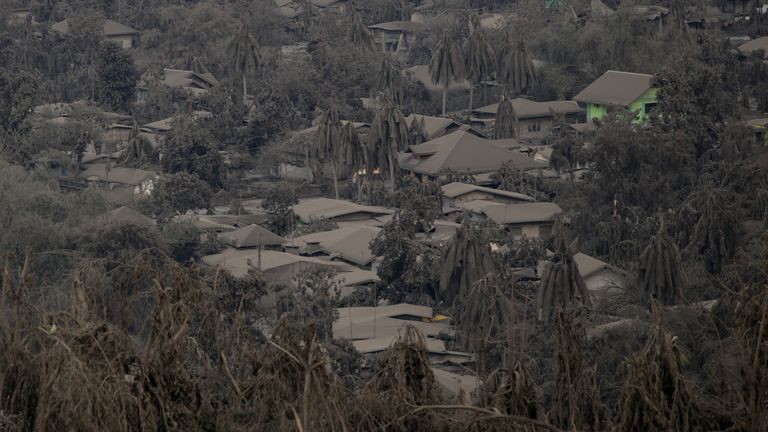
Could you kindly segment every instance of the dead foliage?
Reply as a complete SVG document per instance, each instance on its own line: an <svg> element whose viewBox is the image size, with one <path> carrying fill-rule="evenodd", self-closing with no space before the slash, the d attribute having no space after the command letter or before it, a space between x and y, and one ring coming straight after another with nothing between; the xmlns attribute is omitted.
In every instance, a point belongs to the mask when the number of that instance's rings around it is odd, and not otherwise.
<svg viewBox="0 0 768 432"><path fill-rule="evenodd" d="M613 430L618 431L640 430L649 432L674 430L682 432L707 429L703 427L705 421L696 400L692 385L682 374L686 358L679 346L676 338L666 331L662 323L661 314L655 301L652 304L654 322L643 350L626 361L627 372L620 401L617 421Z"/></svg>
<svg viewBox="0 0 768 432"><path fill-rule="evenodd" d="M608 413L600 400L595 368L585 366L584 355L584 346L586 337L584 325L580 316L574 311L568 312L558 309L555 315L555 336L557 348L557 359L558 369L556 381L557 385L552 413L553 423L562 428L569 430L602 430L606 427L608 420Z"/></svg>
<svg viewBox="0 0 768 432"><path fill-rule="evenodd" d="M667 236L662 222L659 230L642 253L638 271L638 284L641 288L646 300L655 299L666 305L678 304L682 301L683 284L681 276L681 258L678 246Z"/></svg>
<svg viewBox="0 0 768 432"><path fill-rule="evenodd" d="M503 415L520 417L538 421L540 414L540 407L538 402L536 386L529 377L527 372L521 363L517 362L512 369L500 368L490 373L478 391L478 398L479 406L491 409ZM535 424L522 424L519 430L525 432L538 430ZM493 431L508 430L498 426L490 426L488 430Z"/></svg>
<svg viewBox="0 0 768 432"><path fill-rule="evenodd" d="M537 305L539 320L550 321L557 307L567 308L577 301L587 306L591 304L586 285L573 258L576 251L576 240L567 246L565 239L560 239L555 253L547 263L541 279L537 296Z"/></svg>

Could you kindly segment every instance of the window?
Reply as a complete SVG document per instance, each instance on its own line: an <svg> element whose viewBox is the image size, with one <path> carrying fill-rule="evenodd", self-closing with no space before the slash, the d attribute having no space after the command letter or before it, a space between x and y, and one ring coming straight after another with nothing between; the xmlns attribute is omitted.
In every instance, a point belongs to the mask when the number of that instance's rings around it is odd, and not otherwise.
<svg viewBox="0 0 768 432"><path fill-rule="evenodd" d="M534 123L529 123L527 126L528 132L537 132L541 131L541 123L537 122L532 122Z"/></svg>
<svg viewBox="0 0 768 432"><path fill-rule="evenodd" d="M650 114L651 113L656 109L657 103L653 102L655 103L646 103L645 106L645 111L646 115Z"/></svg>

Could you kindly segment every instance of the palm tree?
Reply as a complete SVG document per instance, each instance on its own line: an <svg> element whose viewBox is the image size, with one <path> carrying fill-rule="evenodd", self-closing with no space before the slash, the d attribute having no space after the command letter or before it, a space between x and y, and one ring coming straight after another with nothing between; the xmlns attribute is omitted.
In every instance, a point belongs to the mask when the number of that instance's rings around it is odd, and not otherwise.
<svg viewBox="0 0 768 432"><path fill-rule="evenodd" d="M367 154L367 169L369 173L376 168L387 166L389 170L392 183L392 191L396 188L395 170L397 162L397 156L400 151L404 150L408 143L409 136L407 123L401 111L394 103L389 95L382 93L377 99L378 108L369 132Z"/></svg>
<svg viewBox="0 0 768 432"><path fill-rule="evenodd" d="M145 136L141 135L139 125L135 118L134 118L131 132L129 133L128 144L122 161L125 166L132 167L138 167L145 163L153 150L151 145Z"/></svg>
<svg viewBox="0 0 768 432"><path fill-rule="evenodd" d="M494 137L497 139L514 138L516 135L515 131L516 121L516 116L512 102L510 99L502 95L498 105L495 123L494 124Z"/></svg>
<svg viewBox="0 0 768 432"><path fill-rule="evenodd" d="M516 45L510 42L500 51L497 66L497 80L504 86L506 94L519 94L524 92L531 87L535 79L535 72L532 60L525 47L524 43L521 38Z"/></svg>
<svg viewBox="0 0 768 432"><path fill-rule="evenodd" d="M419 116L414 114L409 130L409 145L417 145L425 142L429 140L429 136L425 129L425 123L424 116Z"/></svg>
<svg viewBox="0 0 768 432"><path fill-rule="evenodd" d="M694 227L690 242L686 249L704 256L707 269L713 273L719 273L726 261L732 257L735 251L737 234L735 227L738 225L733 204L735 201L733 192L725 189L718 189L705 186L702 191L693 195L691 201L699 214L699 218Z"/></svg>
<svg viewBox="0 0 768 432"><path fill-rule="evenodd" d="M258 73L262 65L262 57L259 44L250 32L246 24L243 24L238 34L232 38L227 49L227 55L230 59L230 65L232 70L242 75L243 95L243 102L245 103L247 96L247 79L248 75Z"/></svg>
<svg viewBox="0 0 768 432"><path fill-rule="evenodd" d="M466 221L452 240L445 253L441 272L439 292L443 299L451 303L457 299L467 297L474 283L489 276L498 274L499 269L491 254L491 250L487 242L484 242L481 231Z"/></svg>
<svg viewBox="0 0 768 432"><path fill-rule="evenodd" d="M475 86L487 78L493 72L495 55L494 51L484 32L481 27L478 15L474 14L470 16L470 36L464 52L464 65L467 77L470 82L470 89L469 112L471 113L473 106Z"/></svg>
<svg viewBox="0 0 768 432"><path fill-rule="evenodd" d="M369 51L373 50L374 42L372 34L362 21L359 15L355 14L354 16L352 25L348 29L346 37L348 42L363 51Z"/></svg>
<svg viewBox="0 0 768 432"><path fill-rule="evenodd" d="M576 251L576 244L575 240L570 246L567 246L565 239L561 238L558 242L557 250L546 265L542 276L537 295L537 307L540 320L549 321L558 307L569 307L577 298L584 304L588 306L591 304L586 285L573 258Z"/></svg>
<svg viewBox="0 0 768 432"><path fill-rule="evenodd" d="M442 38L434 48L429 66L432 81L434 84L443 86L442 106L442 114L446 115L446 106L447 92L451 83L463 79L464 75L464 69L463 64L457 44L452 38L450 38L447 31L445 31Z"/></svg>
<svg viewBox="0 0 768 432"><path fill-rule="evenodd" d="M336 157L341 141L341 136L342 126L337 108L332 101L329 108L322 114L318 128L315 135L314 144L312 148L314 158L320 162L330 164L334 183L334 194L336 199L339 199L338 182L338 175L336 165Z"/></svg>
<svg viewBox="0 0 768 432"><path fill-rule="evenodd" d="M388 56L384 56L382 59L377 80L376 89L383 92L388 93L396 104L402 104L402 99L403 91L402 72L398 66L393 62L392 62Z"/></svg>
<svg viewBox="0 0 768 432"><path fill-rule="evenodd" d="M651 240L641 255L638 273L638 285L642 290L646 300L655 299L664 304L671 305L680 302L682 298L681 258L678 246L667 236L662 222L656 235Z"/></svg>
<svg viewBox="0 0 768 432"><path fill-rule="evenodd" d="M353 122L349 121L343 125L341 132L340 143L336 159L343 167L352 167L356 173L364 162L364 149ZM358 186L360 185L358 176L355 176ZM359 187L358 194L359 196Z"/></svg>

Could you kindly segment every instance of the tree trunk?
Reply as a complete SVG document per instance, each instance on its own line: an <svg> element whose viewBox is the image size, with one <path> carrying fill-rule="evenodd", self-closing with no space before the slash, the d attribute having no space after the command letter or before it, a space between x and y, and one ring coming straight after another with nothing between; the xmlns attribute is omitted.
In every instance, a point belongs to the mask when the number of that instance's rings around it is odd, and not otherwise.
<svg viewBox="0 0 768 432"><path fill-rule="evenodd" d="M390 151L390 161L389 165L390 177L392 185L392 192L394 193L396 189L395 168L395 156L394 152Z"/></svg>
<svg viewBox="0 0 768 432"><path fill-rule="evenodd" d="M245 70L243 72L243 104L246 105L247 91L247 82Z"/></svg>
<svg viewBox="0 0 768 432"><path fill-rule="evenodd" d="M336 165L335 161L332 161L331 164L332 175L334 186L334 191L335 199L339 199L338 177Z"/></svg>
<svg viewBox="0 0 768 432"><path fill-rule="evenodd" d="M474 89L474 83L471 83L470 86L469 108L469 117L471 117L472 109L473 109Z"/></svg>
<svg viewBox="0 0 768 432"><path fill-rule="evenodd" d="M442 100L442 115L445 116L446 114L446 109L447 91L448 87L446 85L443 89Z"/></svg>

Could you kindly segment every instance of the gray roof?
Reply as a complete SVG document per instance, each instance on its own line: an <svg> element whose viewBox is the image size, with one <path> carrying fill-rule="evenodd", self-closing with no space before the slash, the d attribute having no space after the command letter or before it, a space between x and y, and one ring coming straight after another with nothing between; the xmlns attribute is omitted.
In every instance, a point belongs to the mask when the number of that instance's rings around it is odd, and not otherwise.
<svg viewBox="0 0 768 432"><path fill-rule="evenodd" d="M400 157L400 168L413 172L435 176L440 175L447 170L470 174L492 172L497 170L506 162L511 162L520 169L531 169L544 167L543 165L517 151L507 149L493 140L484 139L466 131L457 131L422 144L410 146Z"/></svg>
<svg viewBox="0 0 768 432"><path fill-rule="evenodd" d="M103 24L103 34L108 37L139 34L140 32L137 30L117 22L110 20L105 20ZM69 20L63 20L63 21L56 23L51 26L52 30L65 34L69 34L70 31L69 26Z"/></svg>
<svg viewBox="0 0 768 432"><path fill-rule="evenodd" d="M375 257L370 249L370 243L379 233L381 229L371 226L353 226L329 231L310 234L293 239L293 244L304 245L305 247L308 242L318 242L321 251L330 254L334 254L343 259L359 265L368 265Z"/></svg>
<svg viewBox="0 0 768 432"><path fill-rule="evenodd" d="M443 195L449 198L454 198L473 192L481 192L508 198L520 201L528 201L532 202L536 199L527 195L515 192L507 191L469 184L465 183L455 182L441 186Z"/></svg>
<svg viewBox="0 0 768 432"><path fill-rule="evenodd" d="M92 180L107 181L110 183L118 183L136 186L141 184L147 179L157 175L155 172L132 168L119 167L111 166L107 173L107 164L92 164L83 172L78 175L78 177L87 180Z"/></svg>
<svg viewBox="0 0 768 432"><path fill-rule="evenodd" d="M451 118L433 116L429 116L414 114L412 114L405 117L406 125L410 128L414 120L423 121L424 126L424 130L430 139L436 138L445 134L448 128L455 127L460 127L461 125Z"/></svg>
<svg viewBox="0 0 768 432"><path fill-rule="evenodd" d="M416 33L421 31L425 29L425 24L420 22L412 21L394 21L392 22L388 22L371 25L368 27L371 29L392 32L397 32Z"/></svg>
<svg viewBox="0 0 768 432"><path fill-rule="evenodd" d="M591 84L576 95L573 99L579 102L606 105L629 106L651 88L652 75L626 72L612 71L607 71Z"/></svg>
<svg viewBox="0 0 768 432"><path fill-rule="evenodd" d="M435 84L433 81L427 65L417 65L403 70L404 74L412 76L416 80L422 83L427 90L435 92L441 92L444 86ZM459 81L452 81L449 85L449 89L470 89L470 84L467 80L463 79Z"/></svg>
<svg viewBox="0 0 768 432"><path fill-rule="evenodd" d="M131 208L125 206L121 206L106 213L106 218L108 222L127 223L140 226L154 226L156 221Z"/></svg>
<svg viewBox="0 0 768 432"><path fill-rule="evenodd" d="M302 202L293 206L293 211L302 221L307 222L313 219L331 219L342 216L346 216L356 214L367 214L372 218L387 214L394 214L393 210L375 206L366 206L347 201L324 198L319 198Z"/></svg>
<svg viewBox="0 0 768 432"><path fill-rule="evenodd" d="M551 117L555 114L562 114L566 115L573 114L578 114L585 111L574 101L552 101L540 102L522 98L516 98L511 100L513 107L515 113L519 119L525 119L547 117ZM472 110L474 114L496 115L498 110L498 103L496 103Z"/></svg>
<svg viewBox="0 0 768 432"><path fill-rule="evenodd" d="M512 204L501 204L488 201L478 200L460 204L462 207L475 213L483 214L494 222L504 225L519 224L551 222L557 214L562 213L562 209L557 204L549 202L543 202Z"/></svg>
<svg viewBox="0 0 768 432"><path fill-rule="evenodd" d="M262 246L279 246L286 242L286 239L275 234L265 228L255 224L251 224L237 230L219 234L219 238L227 244L236 248L252 248Z"/></svg>
<svg viewBox="0 0 768 432"><path fill-rule="evenodd" d="M298 263L305 263L320 268L329 268L334 269L338 267L330 262L308 257L281 252L266 250L259 251L246 249L242 250L228 249L220 253L203 257L203 263L209 266L218 267L229 272L236 277L242 277L246 275L250 269L256 270L267 271Z"/></svg>
<svg viewBox="0 0 768 432"><path fill-rule="evenodd" d="M747 42L739 46L737 49L740 53L747 55L762 50L768 56L768 36L764 36Z"/></svg>

